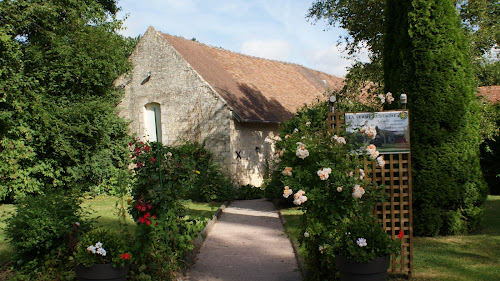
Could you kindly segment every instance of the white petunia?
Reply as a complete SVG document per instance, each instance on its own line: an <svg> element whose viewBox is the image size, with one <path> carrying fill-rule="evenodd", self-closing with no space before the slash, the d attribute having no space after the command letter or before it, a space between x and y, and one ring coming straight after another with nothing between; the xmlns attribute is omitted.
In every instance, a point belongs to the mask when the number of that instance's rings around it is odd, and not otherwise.
<svg viewBox="0 0 500 281"><path fill-rule="evenodd" d="M367 246L367 243L365 238L358 238L356 243L357 243L359 247L362 247Z"/></svg>
<svg viewBox="0 0 500 281"><path fill-rule="evenodd" d="M87 250L93 253L94 255L96 252L96 247L92 245L90 246L89 247L88 245Z"/></svg>

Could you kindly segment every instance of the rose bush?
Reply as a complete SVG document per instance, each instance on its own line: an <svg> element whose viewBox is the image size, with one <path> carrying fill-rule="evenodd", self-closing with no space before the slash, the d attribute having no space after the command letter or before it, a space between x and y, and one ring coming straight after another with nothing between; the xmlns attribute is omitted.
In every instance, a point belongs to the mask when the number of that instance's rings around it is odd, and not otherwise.
<svg viewBox="0 0 500 281"><path fill-rule="evenodd" d="M396 253L399 241L392 240L375 220L372 213L376 204L385 200L384 187L368 180L364 167L364 157L375 157L378 166L383 167L386 163L374 146L366 147L355 147L349 143L350 135L343 130L333 133L328 130L326 123L328 108L327 103L318 103L309 108L305 107L291 120L283 125L279 137L273 138L276 153L274 165L273 184L268 187L273 189L281 188L283 199L303 208L303 236L300 241L305 247L305 260L312 280L327 280L336 278L331 272L336 272L334 259L335 255L346 255L357 260L365 260L380 254ZM377 130L366 126L358 129L368 139L374 139Z"/></svg>

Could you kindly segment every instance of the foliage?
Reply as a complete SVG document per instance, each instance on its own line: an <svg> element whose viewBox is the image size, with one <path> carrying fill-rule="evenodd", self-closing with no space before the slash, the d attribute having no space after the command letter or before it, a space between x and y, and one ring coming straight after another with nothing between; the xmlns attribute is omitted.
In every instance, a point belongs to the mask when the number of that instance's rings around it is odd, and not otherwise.
<svg viewBox="0 0 500 281"><path fill-rule="evenodd" d="M251 186L250 184L242 186L238 187L235 191L235 197L236 199L245 200L259 199L264 197L265 192L263 188Z"/></svg>
<svg viewBox="0 0 500 281"><path fill-rule="evenodd" d="M198 175L195 159L172 148L164 146L159 143L136 142L130 144L132 148L135 176L132 192L133 199L129 211L138 225L134 253L140 266L131 270L138 274L158 280L164 280L181 266L184 255L193 247L190 243L203 228L205 224L190 219L185 216L185 208L181 202L186 191L190 189Z"/></svg>
<svg viewBox="0 0 500 281"><path fill-rule="evenodd" d="M408 95L408 107L410 111L413 183L414 230L416 235L456 234L472 231L479 225L487 193L479 165L480 123L480 106L475 95L467 42L460 28L460 22L452 1L443 1L415 0L410 3L390 0L388 4L387 15L388 32L384 49L385 87L397 97L404 92Z"/></svg>
<svg viewBox="0 0 500 281"><path fill-rule="evenodd" d="M387 256L401 250L401 242L390 238L377 221L372 217L359 217L355 216L343 219L335 230L331 240L327 242L333 247L331 248L327 246L325 251L332 251L334 255L338 255L361 262L367 262L377 257ZM401 240L403 235L401 231Z"/></svg>
<svg viewBox="0 0 500 281"><path fill-rule="evenodd" d="M127 58L133 43L117 34L122 22L115 17L117 9L115 1L75 1L40 1L17 0L0 2L1 37L2 91L0 102L0 113L2 125L0 131L0 169L2 173L0 199L20 198L28 194L41 193L55 189L74 188L85 189L111 184L116 180L118 171L126 169L129 162L127 147L128 139L126 122L117 116L116 107L121 97L120 91L113 86L113 81L121 74L130 69L130 63Z"/></svg>
<svg viewBox="0 0 500 281"><path fill-rule="evenodd" d="M374 83L383 83L382 76L377 77L376 73L382 72L382 56L384 47L383 38L386 32L385 25L388 20L385 13L387 0L362 0L358 1L340 0L315 0L308 11L307 18L316 22L326 20L328 26L337 26L346 30L348 34L339 38L339 43L345 43L345 49L351 55L369 50L370 62L354 66L352 69L372 77ZM456 8L460 13L463 31L468 34L468 40L471 46L471 55L474 59L474 68L475 76L480 79L482 85L494 85L490 79L485 77L492 65L498 58L491 63L484 57L495 45L499 46L500 34L499 22L500 2L496 0L460 0L455 2Z"/></svg>
<svg viewBox="0 0 500 281"><path fill-rule="evenodd" d="M75 256L76 263L85 267L90 267L95 264L112 264L113 267L122 267L131 261L131 253L128 251L124 237L115 232L112 232L103 228L96 228L83 234L77 246Z"/></svg>
<svg viewBox="0 0 500 281"><path fill-rule="evenodd" d="M84 220L84 213L80 207L81 200L70 193L55 193L46 195L28 196L16 204L15 213L7 221L6 234L14 251L13 259L18 267L19 271L27 274L33 278L43 273L50 279L51 274L57 274L57 271L63 271L73 267L71 260L76 242L78 228L88 229L89 223Z"/></svg>
<svg viewBox="0 0 500 281"><path fill-rule="evenodd" d="M481 168L489 188L489 194L500 194L500 164L498 160L500 157L500 134L499 130L500 126L500 103L493 104L489 102L485 102L483 108L485 112L483 115L485 118L481 125L484 140L481 146Z"/></svg>
<svg viewBox="0 0 500 281"><path fill-rule="evenodd" d="M367 176L363 170L365 149L352 146L344 140L350 136L345 132L339 132L335 135L329 131L325 123L328 107L326 103L318 103L309 108L305 107L298 112L296 116L284 124L276 141L275 146L279 159L275 165L275 173L279 174L281 183L282 196L291 202L303 208L304 214L303 236L300 241L305 247L305 260L309 269L308 273L312 280L330 280L336 276L331 274L336 271L334 259L335 254L345 253L337 242L346 240L345 233L337 230L345 226L346 221L366 222L358 227L364 226L372 217L372 212L376 203L385 201L383 193L384 188L366 179ZM369 229L373 235L379 237L387 236L380 225L372 224L375 229ZM387 248L389 244L393 246L392 240L378 239L377 249ZM363 251L352 251L353 256L361 260L366 259L370 254ZM347 109L353 105L349 102L337 104L338 109ZM373 248L364 248L363 250L373 251ZM390 248L391 254L396 249Z"/></svg>

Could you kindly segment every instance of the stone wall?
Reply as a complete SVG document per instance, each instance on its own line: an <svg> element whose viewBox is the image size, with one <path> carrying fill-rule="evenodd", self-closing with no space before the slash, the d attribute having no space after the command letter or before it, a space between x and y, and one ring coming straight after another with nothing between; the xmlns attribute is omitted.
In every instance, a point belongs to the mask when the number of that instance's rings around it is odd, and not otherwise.
<svg viewBox="0 0 500 281"><path fill-rule="evenodd" d="M235 184L240 185L250 184L254 186L262 186L264 177L268 173L269 163L274 152L273 148L269 143L265 142L266 137L272 137L277 135L278 124L254 123L241 123L233 119L231 122L231 136L232 166L231 172Z"/></svg>
<svg viewBox="0 0 500 281"><path fill-rule="evenodd" d="M219 96L201 77L155 29L150 27L136 47L130 58L134 67L132 72L117 81L117 86L124 86L125 93L119 108L120 115L129 120L131 133L136 133L139 138L145 139L146 129L145 122L146 104L155 103L160 104L162 141L165 145L177 145L183 140L188 140L201 142L206 141L206 147L215 154L217 159L228 172L231 164L230 135L230 126L231 112L227 105Z"/></svg>

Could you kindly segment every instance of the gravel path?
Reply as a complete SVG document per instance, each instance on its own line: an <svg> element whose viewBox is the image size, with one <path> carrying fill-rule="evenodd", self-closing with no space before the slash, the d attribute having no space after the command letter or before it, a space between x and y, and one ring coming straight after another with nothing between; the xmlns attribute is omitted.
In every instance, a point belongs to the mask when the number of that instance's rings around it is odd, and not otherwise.
<svg viewBox="0 0 500 281"><path fill-rule="evenodd" d="M193 281L252 281L256 280L269 281L297 281L302 280L291 243L285 234L277 211L273 203L264 199L256 200L233 201L220 216L218 221L213 227L201 248L195 263L187 274L186 280Z"/></svg>

